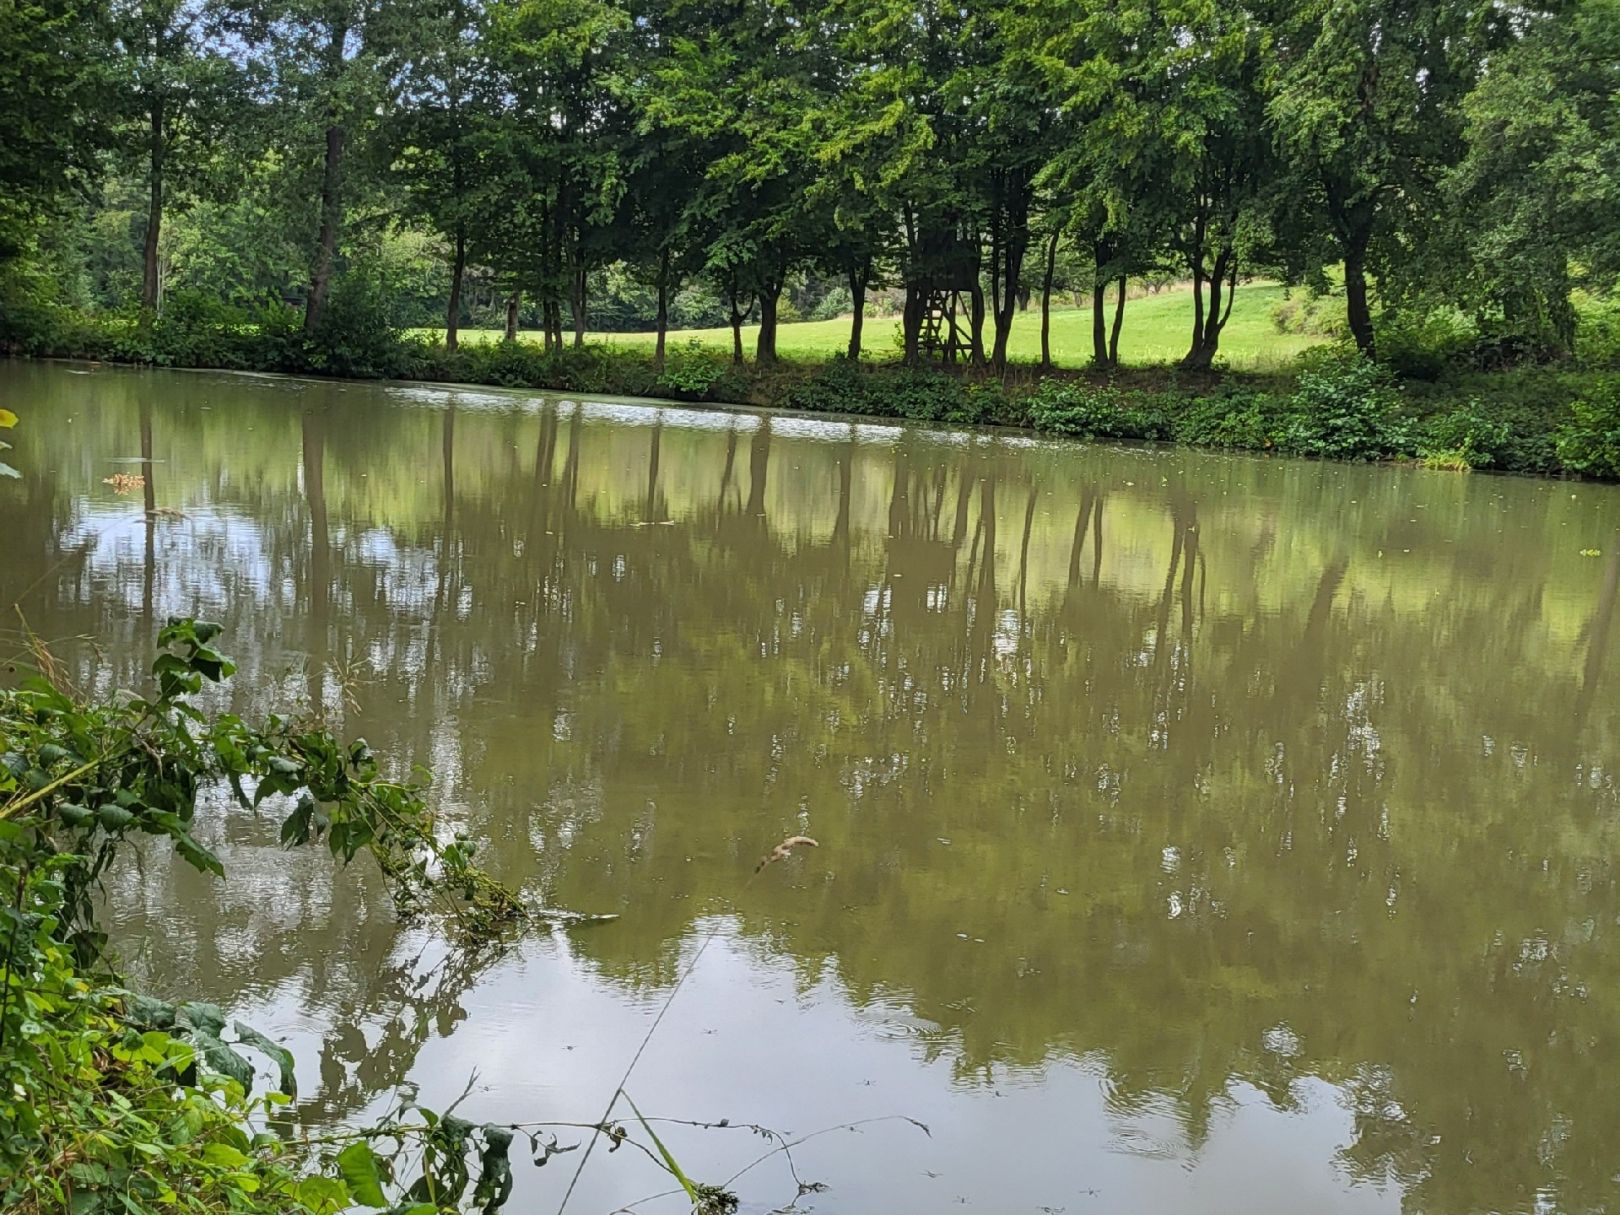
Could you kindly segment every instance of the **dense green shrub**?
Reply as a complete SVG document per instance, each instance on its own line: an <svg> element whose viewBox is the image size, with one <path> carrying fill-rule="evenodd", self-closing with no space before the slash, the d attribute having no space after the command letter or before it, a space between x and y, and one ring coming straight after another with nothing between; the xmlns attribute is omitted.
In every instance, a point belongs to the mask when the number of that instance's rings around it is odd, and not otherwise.
<svg viewBox="0 0 1620 1215"><path fill-rule="evenodd" d="M1451 309L1433 308L1417 313L1387 313L1380 318L1376 332L1377 355L1398 377L1433 381L1440 378L1453 363L1466 355L1477 336L1462 316Z"/></svg>
<svg viewBox="0 0 1620 1215"><path fill-rule="evenodd" d="M1349 336L1343 293L1313 293L1305 289L1290 291L1288 296L1274 307L1272 314L1273 326L1281 333L1324 337L1341 340Z"/></svg>
<svg viewBox="0 0 1620 1215"><path fill-rule="evenodd" d="M1029 418L1038 429L1079 437L1159 440L1171 438L1173 429L1171 418L1177 398L1173 395L1125 391L1112 385L1097 385L1081 380L1048 380L1042 382L1032 395L1028 404Z"/></svg>
<svg viewBox="0 0 1620 1215"><path fill-rule="evenodd" d="M695 339L666 350L665 367L656 377L656 386L659 391L682 399L701 400L706 399L715 386L725 379L732 368L730 361Z"/></svg>
<svg viewBox="0 0 1620 1215"><path fill-rule="evenodd" d="M383 378L404 375L409 365L409 353L389 315L391 306L383 282L375 275L357 272L343 276L334 284L329 299L304 349L307 369L329 375L362 378Z"/></svg>
<svg viewBox="0 0 1620 1215"><path fill-rule="evenodd" d="M1592 397L1578 399L1571 404L1568 419L1557 431L1556 446L1558 456L1566 469L1585 475L1608 478L1620 477L1620 380L1611 379L1600 385Z"/></svg>
<svg viewBox="0 0 1620 1215"><path fill-rule="evenodd" d="M1318 458L1365 460L1412 454L1415 448L1411 427L1401 415L1401 393L1390 370L1351 351L1335 350L1307 361L1288 404L1289 422L1279 437L1279 447L1289 453Z"/></svg>
<svg viewBox="0 0 1620 1215"><path fill-rule="evenodd" d="M1620 290L1604 296L1588 298L1577 310L1576 354L1586 367L1620 369Z"/></svg>
<svg viewBox="0 0 1620 1215"><path fill-rule="evenodd" d="M390 323L375 280L354 272L342 283L314 340L304 337L301 311L275 302L249 312L176 291L157 320L143 328L137 316L90 316L56 302L50 284L0 274L0 351L25 355L100 358L156 364L434 380L553 391L743 404L941 423L1025 426L1083 438L1165 440L1212 447L1343 459L1420 458L1436 466L1620 477L1604 454L1604 409L1617 398L1614 378L1567 361L1482 372L1457 357L1439 380L1399 379L1390 366L1370 363L1346 345L1316 349L1300 357L1294 387L1232 375L1183 387L1160 373L1123 372L1112 382L1037 374L1017 366L1005 380L960 370L910 369L885 361L734 363L725 352L694 340L671 346L661 369L644 346L591 345L548 352L533 340L465 344L452 353L436 340L403 338ZM1451 321L1410 329L1415 349L1427 357L1457 337Z"/></svg>
<svg viewBox="0 0 1620 1215"><path fill-rule="evenodd" d="M1485 468L1506 468L1513 456L1514 428L1505 418L1488 412L1478 397L1471 397L1468 401L1425 420L1419 428L1418 452L1427 462L1450 467Z"/></svg>
<svg viewBox="0 0 1620 1215"><path fill-rule="evenodd" d="M786 387L781 401L789 407L809 411L903 418L912 420L966 424L997 420L999 405L984 385L969 385L960 378L938 371L897 368L870 368L839 356Z"/></svg>
<svg viewBox="0 0 1620 1215"><path fill-rule="evenodd" d="M1174 416L1171 433L1178 442L1209 447L1249 450L1267 450L1275 447L1286 421L1281 401L1271 394L1251 391L1235 391L1211 395L1184 398Z"/></svg>
<svg viewBox="0 0 1620 1215"><path fill-rule="evenodd" d="M6 925L0 959L0 1208L21 1213L72 1212L78 1215L334 1215L357 1206L405 1210L416 1186L436 1195L433 1211L456 1211L476 1174L478 1209L497 1212L508 1193L510 1132L471 1125L440 1155L418 1153L420 1184L402 1167L391 1173L384 1136L403 1146L451 1122L428 1113L389 1114L376 1134L341 1135L326 1149L260 1131L283 1115L297 1076L287 1049L204 1001L160 1001L128 992L108 955L99 894L107 873L142 840L171 842L180 860L223 879L223 864L192 832L210 790L229 791L238 812L282 811L281 841L288 847L324 845L340 864L369 852L404 910L438 909L476 944L523 915L523 905L474 866L470 839L441 836L419 785L391 780L362 739L345 745L318 724L275 715L259 728L231 714L207 714L191 698L231 676L234 664L214 647L219 625L175 619L161 631L151 690L88 703L41 672L0 690L0 901ZM268 1058L279 1076L278 1091L256 1097L250 1050Z"/></svg>
<svg viewBox="0 0 1620 1215"><path fill-rule="evenodd" d="M853 310L853 298L847 287L839 286L827 292L811 309L808 319L819 321L833 319L850 314Z"/></svg>
<svg viewBox="0 0 1620 1215"><path fill-rule="evenodd" d="M127 340L138 345L145 355L140 360L162 366L243 368L253 364L253 320L246 313L223 303L210 294L192 291L177 291L169 295L160 314L146 327L136 324L131 327Z"/></svg>
<svg viewBox="0 0 1620 1215"><path fill-rule="evenodd" d="M14 264L0 273L0 353L37 357L65 357L98 358L110 357L122 324L72 308L60 301L58 284L48 277Z"/></svg>

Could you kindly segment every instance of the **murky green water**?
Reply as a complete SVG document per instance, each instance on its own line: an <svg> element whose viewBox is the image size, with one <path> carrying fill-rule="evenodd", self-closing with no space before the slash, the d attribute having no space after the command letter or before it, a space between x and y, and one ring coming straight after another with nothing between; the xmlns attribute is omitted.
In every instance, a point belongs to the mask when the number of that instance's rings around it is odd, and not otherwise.
<svg viewBox="0 0 1620 1215"><path fill-rule="evenodd" d="M377 882L274 848L272 824L234 819L211 828L232 880L209 884L160 854L121 874L109 893L136 968L152 987L221 998L298 1050L306 1122L357 1120L406 1078L440 1104L480 1076L466 1109L486 1119L593 1119L684 964L711 941L628 1086L648 1114L761 1123L801 1134L859 1119L911 1116L820 1136L794 1151L799 1176L831 1186L798 1202L820 1212L1594 1211L1620 1208L1620 889L1617 885L1620 491L1603 487L1140 450L480 391L0 365L0 400L19 413L20 484L0 485L0 589L95 687L134 683L161 619L180 612L222 619L241 666L236 705L262 711L312 697L379 748L433 768L447 818L488 839L493 871L563 906L623 915L609 926L537 934L504 958L474 965L395 925ZM569 1210L599 1213L668 1187L625 1151L596 1156ZM769 1147L745 1130L674 1130L669 1142L691 1173L723 1181ZM513 1211L552 1211L577 1156L522 1170ZM746 1212L780 1208L798 1189L780 1156L738 1180ZM769 845L801 831L822 845L750 879ZM145 469L148 483L121 496L104 477Z"/></svg>

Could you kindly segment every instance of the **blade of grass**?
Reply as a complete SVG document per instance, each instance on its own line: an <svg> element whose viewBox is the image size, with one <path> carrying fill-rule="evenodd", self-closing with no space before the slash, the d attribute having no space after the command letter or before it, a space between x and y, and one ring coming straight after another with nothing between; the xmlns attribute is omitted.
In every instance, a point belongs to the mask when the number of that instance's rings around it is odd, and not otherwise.
<svg viewBox="0 0 1620 1215"><path fill-rule="evenodd" d="M624 1096L642 1127L655 1145L666 1167L679 1183L695 1206L699 1198L696 1186L688 1179L671 1153L650 1125L627 1092Z"/></svg>

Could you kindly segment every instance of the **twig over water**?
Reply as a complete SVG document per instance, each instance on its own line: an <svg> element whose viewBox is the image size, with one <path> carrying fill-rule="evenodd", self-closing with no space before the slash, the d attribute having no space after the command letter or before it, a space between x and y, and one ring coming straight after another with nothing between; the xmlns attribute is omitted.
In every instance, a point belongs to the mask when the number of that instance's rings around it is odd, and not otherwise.
<svg viewBox="0 0 1620 1215"><path fill-rule="evenodd" d="M700 946L670 991L631 1059L597 1123L599 1127L608 1127L615 1106L639 1061L685 982L693 972L719 931L718 927L705 935ZM818 847L817 841L805 836L788 836L762 858L749 879L749 883L770 864L789 857L795 848L801 846ZM581 1177L599 1136L593 1134L588 1142L557 1210L557 1215L563 1215Z"/></svg>

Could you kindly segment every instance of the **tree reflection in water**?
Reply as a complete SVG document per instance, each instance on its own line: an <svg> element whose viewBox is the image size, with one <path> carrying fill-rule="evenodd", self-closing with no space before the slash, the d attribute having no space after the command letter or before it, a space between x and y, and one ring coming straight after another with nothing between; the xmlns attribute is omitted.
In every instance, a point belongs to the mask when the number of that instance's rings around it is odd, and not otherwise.
<svg viewBox="0 0 1620 1215"><path fill-rule="evenodd" d="M93 407L53 368L6 370L26 410L74 412L74 446L18 453L51 475L0 500L8 541L5 583L44 634L98 639L70 655L95 687L133 684L155 620L177 611L222 617L245 674L236 695L260 710L308 697L387 753L433 768L446 819L487 840L492 871L564 905L625 914L569 948L629 1002L666 990L697 925L721 912L740 943L811 989L832 980L851 1015L900 1002L925 1028L908 1045L920 1067L941 1060L968 1091L1011 1069L1095 1068L1110 1117L1172 1109L1181 1152L1207 1145L1244 1084L1281 1110L1304 1109L1307 1077L1331 1083L1354 1122L1337 1164L1349 1178L1398 1183L1411 1210L1600 1209L1618 1200L1610 1143L1620 1101L1600 1073L1620 1023L1612 627L1620 560L1581 561L1575 540L1615 533L1620 494L1530 482L1063 445L791 419L563 403L493 393L99 374ZM276 854L263 824L230 819L214 827L238 882L205 886L155 857L109 891L148 975L203 974L219 993L277 993L320 1023L319 1091L302 1110L311 1124L353 1114L417 1069L428 1044L449 1035L499 960L451 958L397 929L364 876L335 882L320 859ZM738 883L766 843L803 829L823 848L770 889ZM143 504L108 499L93 473L133 443L158 469Z"/></svg>

